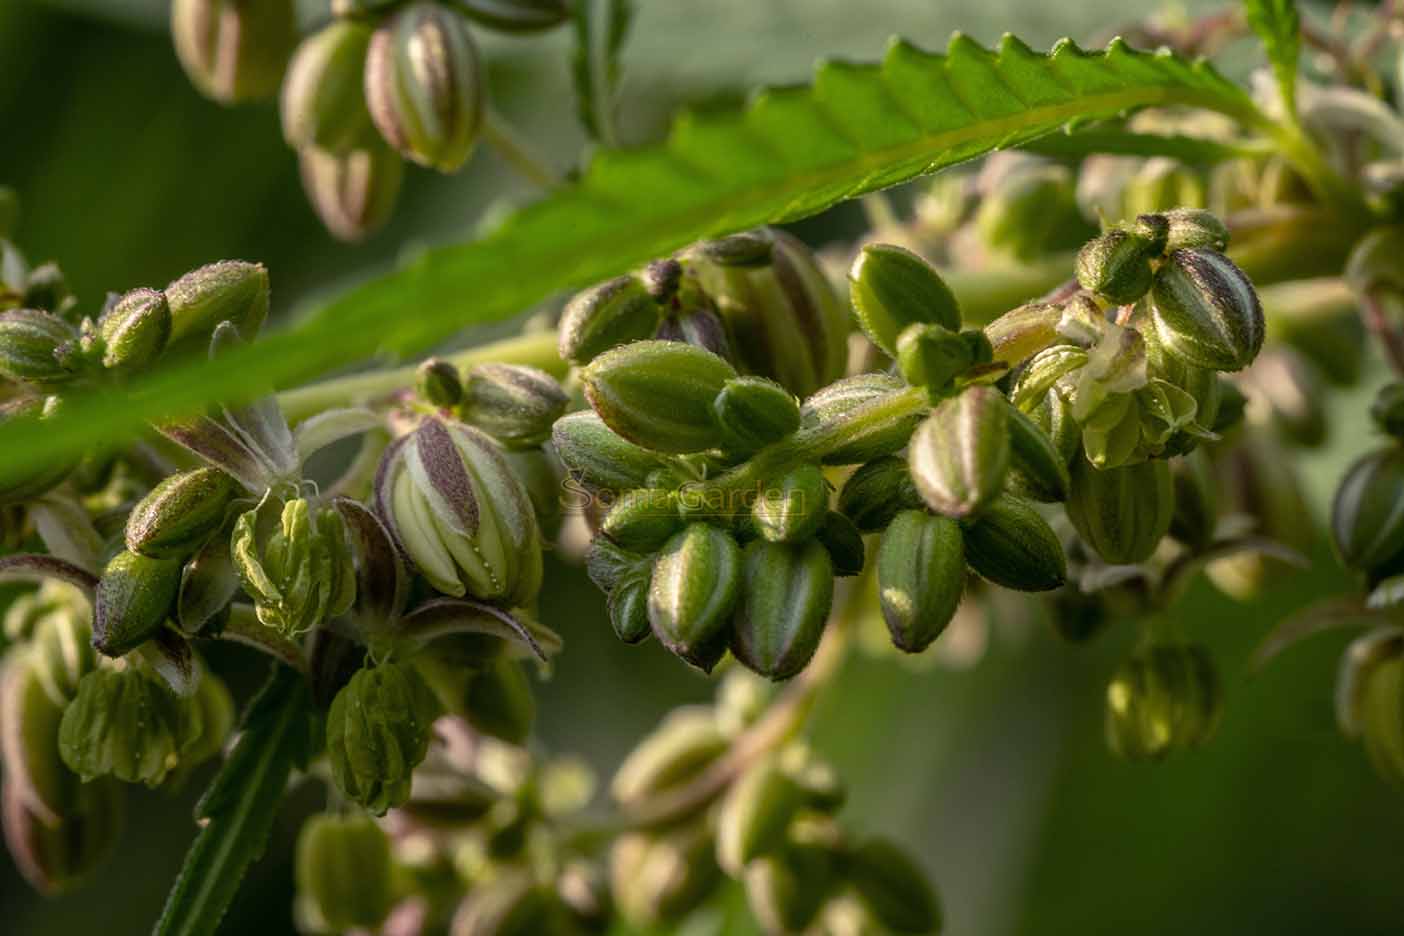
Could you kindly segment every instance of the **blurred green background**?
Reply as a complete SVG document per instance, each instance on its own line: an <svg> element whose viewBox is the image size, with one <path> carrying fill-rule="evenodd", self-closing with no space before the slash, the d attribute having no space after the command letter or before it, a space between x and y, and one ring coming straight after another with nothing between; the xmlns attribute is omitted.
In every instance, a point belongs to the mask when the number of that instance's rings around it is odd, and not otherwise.
<svg viewBox="0 0 1404 936"><path fill-rule="evenodd" d="M973 667L911 669L883 660L856 658L820 706L814 738L852 783L852 825L891 833L918 850L944 896L950 934L1378 934L1404 930L1404 886L1398 856L1404 837L1404 802L1373 776L1360 750L1341 739L1333 723L1330 691L1344 636L1321 636L1287 653L1261 674L1247 672L1246 654L1273 622L1315 597L1348 587L1323 544L1313 566L1247 607L1198 585L1176 613L1187 633L1212 645L1227 682L1227 713L1217 738L1207 747L1157 767L1128 766L1107 754L1101 739L1101 687L1134 635L1128 621L1086 648L1061 644L1042 621L992 620L987 651ZM198 97L177 67L164 28L166 0L2 0L0 18L0 182L17 188L25 207L17 238L33 260L59 259L84 303L96 308L106 290L160 284L205 261L236 256L270 266L279 315L296 316L299 301L380 270L419 245L469 236L480 219L527 193L490 153L480 153L461 176L447 179L412 170L395 222L366 245L346 248L326 237L302 198L293 155L281 142L274 105L225 110ZM819 54L874 59L894 32L936 47L956 28L989 43L1008 29L1040 47L1065 34L1091 44L1154 8L1144 0L1090 0L1057 6L1038 0L643 0L625 59L620 121L627 141L656 137L675 106L733 101L758 82L802 79ZM709 696L709 685L653 646L626 648L609 635L601 597L577 571L553 564L542 615L564 633L569 649L541 691L540 739L550 749L583 753L605 771L672 705ZM81 895L53 903L38 901L0 859L0 932L11 934L143 933L149 930L193 831L188 819L199 779L180 797L141 793L117 860ZM544 39L484 39L495 102L561 170L575 164L581 145L569 89L565 31ZM291 931L290 850L298 818L321 803L318 789L299 788L222 932L271 936ZM1339 402L1332 453L1303 463L1319 511L1346 457L1366 445L1359 397ZM853 235L859 213L850 205L803 227L811 241ZM233 650L217 661L243 693L259 678L261 662ZM305 8L308 23L325 16L325 1Z"/></svg>

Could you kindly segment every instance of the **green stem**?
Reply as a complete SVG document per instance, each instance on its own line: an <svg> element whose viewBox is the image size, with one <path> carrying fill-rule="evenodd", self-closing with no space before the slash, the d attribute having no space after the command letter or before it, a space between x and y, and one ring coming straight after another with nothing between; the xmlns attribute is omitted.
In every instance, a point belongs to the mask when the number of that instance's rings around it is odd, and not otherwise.
<svg viewBox="0 0 1404 936"><path fill-rule="evenodd" d="M485 140L504 161L525 178L540 188L548 190L557 187L561 182L560 174L545 160L533 152L521 134L500 114L490 107L485 110L482 127Z"/></svg>

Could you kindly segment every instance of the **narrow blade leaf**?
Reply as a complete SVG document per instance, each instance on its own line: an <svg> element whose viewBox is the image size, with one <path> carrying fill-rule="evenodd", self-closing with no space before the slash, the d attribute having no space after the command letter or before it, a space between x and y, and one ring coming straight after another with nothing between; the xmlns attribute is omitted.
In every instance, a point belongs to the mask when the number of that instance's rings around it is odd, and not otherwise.
<svg viewBox="0 0 1404 936"><path fill-rule="evenodd" d="M1300 19L1295 0L1243 0L1246 19L1263 44L1265 52L1272 66L1287 115L1296 118L1296 83L1301 42Z"/></svg>
<svg viewBox="0 0 1404 936"><path fill-rule="evenodd" d="M614 105L621 72L620 57L635 12L633 0L577 0L573 12L575 40L572 69L579 119L592 139L614 146L618 143L614 125Z"/></svg>

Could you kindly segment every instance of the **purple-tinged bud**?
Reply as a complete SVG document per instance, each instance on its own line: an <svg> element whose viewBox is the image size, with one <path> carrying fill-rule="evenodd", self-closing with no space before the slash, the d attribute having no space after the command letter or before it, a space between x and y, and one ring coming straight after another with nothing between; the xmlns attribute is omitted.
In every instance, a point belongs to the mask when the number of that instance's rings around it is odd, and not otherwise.
<svg viewBox="0 0 1404 936"><path fill-rule="evenodd" d="M930 508L949 517L962 518L976 513L1002 490L1010 461L1009 405L1002 395L992 387L974 386L940 404L917 430L912 439L908 460L916 487Z"/></svg>
<svg viewBox="0 0 1404 936"><path fill-rule="evenodd" d="M125 294L103 314L97 326L102 343L102 364L107 369L127 373L138 372L155 363L170 339L172 324L170 308L163 293L148 289L136 289Z"/></svg>
<svg viewBox="0 0 1404 936"><path fill-rule="evenodd" d="M1263 343L1265 323L1258 297L1246 275L1224 255L1207 249L1180 249L1170 254L1157 272L1152 293L1152 312L1156 329L1168 352L1190 365L1221 371L1237 371L1252 363Z"/></svg>
<svg viewBox="0 0 1404 936"><path fill-rule="evenodd" d="M134 507L127 520L125 538L128 549L145 557L156 559L183 559L192 555L224 524L227 507L242 489L228 474L213 468L203 468L172 475L162 481Z"/></svg>
<svg viewBox="0 0 1404 936"><path fill-rule="evenodd" d="M364 148L376 137L364 91L368 49L373 31L370 25L355 20L338 19L302 41L295 52L284 79L281 95L281 115L284 138L295 149L314 147L336 155Z"/></svg>
<svg viewBox="0 0 1404 936"><path fill-rule="evenodd" d="M559 383L547 373L529 366L498 363L476 365L466 374L460 411L464 421L477 427L509 448L530 448L538 446L550 436L553 423L564 413L569 400Z"/></svg>
<svg viewBox="0 0 1404 936"><path fill-rule="evenodd" d="M31 384L38 387L56 386L72 380L77 374L62 363L58 352L66 343L76 341L79 334L68 322L54 314L36 309L21 308L0 313L0 378Z"/></svg>
<svg viewBox="0 0 1404 936"><path fill-rule="evenodd" d="M577 365L585 365L604 352L624 344L654 336L659 326L660 306L639 278L631 274L612 279L579 293L570 300L563 311L559 326L559 353L562 359Z"/></svg>
<svg viewBox="0 0 1404 936"><path fill-rule="evenodd" d="M448 361L435 358L424 361L416 370L416 394L425 402L437 408L450 408L459 404L463 397L463 383L457 367Z"/></svg>
<svg viewBox="0 0 1404 936"><path fill-rule="evenodd" d="M174 0L171 7L171 30L177 56L193 85L208 97L225 105L270 96L277 90L298 34L293 0Z"/></svg>
<svg viewBox="0 0 1404 936"><path fill-rule="evenodd" d="M328 232L341 241L359 242L382 228L392 215L399 196L404 173L404 163L398 154L378 140L363 147L336 154L313 147L304 147L298 154L302 185L310 204Z"/></svg>

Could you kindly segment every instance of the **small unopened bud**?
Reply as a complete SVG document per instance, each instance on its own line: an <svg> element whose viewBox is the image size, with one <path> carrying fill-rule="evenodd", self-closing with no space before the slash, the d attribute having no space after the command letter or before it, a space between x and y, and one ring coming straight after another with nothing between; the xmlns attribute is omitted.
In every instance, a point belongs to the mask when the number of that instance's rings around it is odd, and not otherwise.
<svg viewBox="0 0 1404 936"><path fill-rule="evenodd" d="M68 322L54 314L36 309L21 308L0 313L0 377L41 387L55 386L71 380L75 375L74 371L62 363L58 352L65 344L78 339L78 333Z"/></svg>
<svg viewBox="0 0 1404 936"><path fill-rule="evenodd" d="M961 316L955 296L929 263L910 251L894 245L873 244L863 247L848 273L852 302L861 327L871 340L892 357L896 357L898 336L913 324L934 324L952 332L959 331Z"/></svg>
<svg viewBox="0 0 1404 936"><path fill-rule="evenodd" d="M1006 484L1014 492L1041 502L1060 502L1066 500L1070 486L1070 477L1067 465L1069 460L1046 431L1031 417L1010 405L1008 408L1011 462Z"/></svg>
<svg viewBox="0 0 1404 936"><path fill-rule="evenodd" d="M1174 490L1168 462L1156 459L1107 470L1096 469L1083 457L1074 464L1067 513L1082 539L1106 561L1113 564L1134 564L1148 559L1169 530L1174 511Z"/></svg>
<svg viewBox="0 0 1404 936"><path fill-rule="evenodd" d="M1263 343L1265 324L1261 305L1250 281L1225 255L1202 248L1175 250L1156 274L1152 297L1153 320L1157 331L1168 352L1191 365L1221 371L1237 371L1252 363Z"/></svg>
<svg viewBox="0 0 1404 936"><path fill-rule="evenodd" d="M801 406L802 426L838 425L852 418L855 411L905 389L902 379L890 375L873 373L860 375L836 381L806 399ZM858 464L899 451L905 447L921 417L917 414L895 417L878 424L865 420L862 429L848 433L844 444L826 454L823 459L825 464Z"/></svg>
<svg viewBox="0 0 1404 936"><path fill-rule="evenodd" d="M731 643L732 652L743 665L773 680L788 679L803 670L818 647L832 603L834 568L827 549L817 541L794 545L755 540L746 547L743 562L743 579Z"/></svg>
<svg viewBox="0 0 1404 936"><path fill-rule="evenodd" d="M850 851L845 862L847 878L861 900L881 924L891 931L899 933L936 933L942 927L942 911L936 894L920 867L899 847L883 839L871 839Z"/></svg>
<svg viewBox="0 0 1404 936"><path fill-rule="evenodd" d="M1404 511L1400 510L1401 498L1404 494L1404 449L1392 445L1361 457L1349 469L1338 487L1333 500L1331 522L1333 537L1343 562L1350 568L1368 572L1386 565L1404 552Z"/></svg>
<svg viewBox="0 0 1404 936"><path fill-rule="evenodd" d="M912 440L908 460L916 487L930 508L947 516L959 518L975 514L1002 490L1010 459L1009 406L1001 393L991 387L975 386L941 403L918 429Z"/></svg>
<svg viewBox="0 0 1404 936"><path fill-rule="evenodd" d="M897 357L901 373L910 385L925 387L937 394L948 393L957 377L977 364L989 363L993 356L993 350L987 337L979 329L956 333L935 324L911 325L902 332L897 341Z"/></svg>
<svg viewBox="0 0 1404 936"><path fill-rule="evenodd" d="M1082 286L1107 301L1117 305L1134 303L1150 291L1154 277L1150 261L1154 255L1153 245L1145 239L1125 230L1113 229L1087 243L1079 252L1076 264L1077 279Z"/></svg>
<svg viewBox="0 0 1404 936"><path fill-rule="evenodd" d="M463 398L463 384L457 368L451 363L445 360L435 358L424 361L416 370L416 393L420 398L434 407L443 408L455 407Z"/></svg>
<svg viewBox="0 0 1404 936"><path fill-rule="evenodd" d="M563 463L576 481L592 488L613 491L625 491L646 486L650 474L663 468L665 463L660 456L622 438L611 430L597 414L587 411L569 414L556 421L552 429L552 444Z"/></svg>
<svg viewBox="0 0 1404 936"><path fill-rule="evenodd" d="M922 510L908 510L897 515L884 533L877 556L877 581L881 609L894 643L899 649L911 653L921 652L942 633L954 615L964 589L966 575L964 542L959 525L949 518L932 515Z"/></svg>
<svg viewBox="0 0 1404 936"><path fill-rule="evenodd" d="M167 286L164 291L172 322L171 341L176 341L191 335L198 335L201 342L207 341L208 337L221 322L229 321L246 340L257 334L267 316L269 308L269 280L267 270L260 264L237 261L223 261L204 266L184 275Z"/></svg>
<svg viewBox="0 0 1404 936"><path fill-rule="evenodd" d="M81 886L111 854L121 833L125 818L125 792L119 783L104 779L76 786L74 799L58 822L52 822L37 814L26 802L16 784L8 779L0 788L0 822L3 826L5 844L17 868L29 884L45 896L58 896Z"/></svg>
<svg viewBox="0 0 1404 936"><path fill-rule="evenodd" d="M1157 760L1174 750L1196 746L1209 738L1216 727L1221 706L1221 691L1212 660L1205 649L1198 645L1156 645L1136 653L1120 667L1107 688L1105 725L1108 743L1115 753L1130 760Z"/></svg>
<svg viewBox="0 0 1404 936"><path fill-rule="evenodd" d="M177 56L191 82L205 95L221 103L230 104L269 96L277 90L298 34L293 0L175 0L171 8L171 30Z"/></svg>
<svg viewBox="0 0 1404 936"><path fill-rule="evenodd" d="M302 185L311 206L328 231L337 239L348 242L358 242L379 230L391 217L399 195L404 173L404 163L398 154L377 140L363 147L337 154L306 146L298 154Z"/></svg>
<svg viewBox="0 0 1404 936"><path fill-rule="evenodd" d="M335 696L327 717L326 746L334 780L343 794L377 816L409 799L412 771L425 758L439 706L431 690L412 665L391 662L359 670Z"/></svg>
<svg viewBox="0 0 1404 936"><path fill-rule="evenodd" d="M365 816L322 814L308 819L299 833L296 855L296 879L299 900L308 904L327 928L338 932L355 928L376 929L388 914L393 900L391 847L387 836L373 820Z"/></svg>
<svg viewBox="0 0 1404 936"><path fill-rule="evenodd" d="M386 141L406 158L442 172L455 172L468 159L483 120L484 92L478 53L461 12L433 2L415 2L398 12L375 31L365 56L365 101L375 125Z"/></svg>
<svg viewBox="0 0 1404 936"><path fill-rule="evenodd" d="M660 307L638 276L626 275L610 280L577 294L564 308L559 327L559 352L562 359L578 365L585 365L604 352L624 344L653 336L658 328Z"/></svg>
<svg viewBox="0 0 1404 936"><path fill-rule="evenodd" d="M488 363L475 366L467 374L460 411L464 421L476 426L510 448L529 448L538 446L550 436L552 425L564 412L569 401L559 382L539 369L522 365Z"/></svg>
<svg viewBox="0 0 1404 936"><path fill-rule="evenodd" d="M1062 309L1054 304L1028 303L1005 313L983 329L990 344L992 360L1006 363L1011 367L1017 366L1050 346L1061 342L1058 326L1062 316Z"/></svg>
<svg viewBox="0 0 1404 936"><path fill-rule="evenodd" d="M124 295L104 313L97 326L103 347L102 363L106 369L129 373L140 371L154 363L164 349L171 335L172 321L169 307L163 293L148 289L135 289Z"/></svg>
<svg viewBox="0 0 1404 936"><path fill-rule="evenodd" d="M1160 214L1169 223L1164 251L1168 253L1180 249L1201 248L1221 252L1227 248L1231 236L1225 224L1212 212L1197 208L1176 208Z"/></svg>
<svg viewBox="0 0 1404 936"><path fill-rule="evenodd" d="M293 638L350 609L355 597L355 572L345 525L340 513L332 506L314 507L305 499L289 500L278 509L273 501L244 512L236 522L231 543L234 563L246 592L252 596L259 621L285 635Z"/></svg>
<svg viewBox="0 0 1404 936"><path fill-rule="evenodd" d="M660 489L641 488L627 492L612 504L601 522L600 532L622 548L631 552L646 553L659 549L679 530L683 523L676 492Z"/></svg>
<svg viewBox="0 0 1404 936"><path fill-rule="evenodd" d="M717 861L727 873L739 877L750 862L781 847L789 824L803 804L802 791L781 764L778 756L772 754L744 772L732 785L720 805L717 816Z"/></svg>
<svg viewBox="0 0 1404 936"><path fill-rule="evenodd" d="M109 775L125 782L157 786L175 769L181 765L189 747L197 741L203 728L197 710L170 690L163 682L139 668L130 666L124 669L100 668L83 677L75 700L65 710L59 736L59 749L67 766L85 780Z"/></svg>
<svg viewBox="0 0 1404 936"><path fill-rule="evenodd" d="M181 562L177 559L157 559L144 557L130 551L123 551L115 556L104 569L96 591L93 630L93 644L100 653L110 657L119 657L136 648L156 634L174 610L181 577Z"/></svg>
<svg viewBox="0 0 1404 936"><path fill-rule="evenodd" d="M767 484L759 492L752 509L752 518L758 531L762 537L773 542L797 543L810 538L816 531L828 509L829 499L829 487L822 470L816 463L802 466Z"/></svg>
<svg viewBox="0 0 1404 936"><path fill-rule="evenodd" d="M831 509L826 514L815 535L816 539L828 551L833 567L833 574L838 577L847 577L859 575L864 567L866 552L862 535L852 521L844 514Z"/></svg>
<svg viewBox="0 0 1404 936"><path fill-rule="evenodd" d="M729 640L731 616L739 597L742 575L741 551L731 535L706 523L694 522L673 536L663 548L654 563L649 599L649 618L655 635L672 653L689 663L709 673L725 652Z"/></svg>
<svg viewBox="0 0 1404 936"><path fill-rule="evenodd" d="M982 173L981 183L987 190L973 222L985 244L1018 260L1028 260L1054 250L1066 249L1073 238L1083 235L1087 227L1078 210L1072 173L1067 167L1044 163L1026 157L1010 159L1008 166L1000 166L993 160L987 162L987 169L994 165L995 171Z"/></svg>
<svg viewBox="0 0 1404 936"><path fill-rule="evenodd" d="M626 810L641 805L670 790L680 787L709 767L729 747L729 740L718 726L716 718L710 709L684 708L672 712L654 732L645 737L621 763L611 783L610 791L613 799Z"/></svg>
<svg viewBox="0 0 1404 936"><path fill-rule="evenodd" d="M884 456L860 467L846 481L839 495L838 508L852 521L860 532L869 533L883 530L901 511L923 507L923 502L916 488L905 460L897 456Z"/></svg>
<svg viewBox="0 0 1404 936"><path fill-rule="evenodd" d="M283 133L287 143L295 149L314 147L337 154L364 148L373 140L375 133L367 106L364 75L368 49L373 31L370 25L353 19L337 19L302 41L294 54L284 79L280 102Z"/></svg>
<svg viewBox="0 0 1404 936"><path fill-rule="evenodd" d="M728 381L738 376L733 368L720 357L692 346L676 342L652 340L636 342L607 352L594 359L581 374L586 396L603 421L623 437L655 452L690 453L717 447L724 440L712 405Z"/></svg>
<svg viewBox="0 0 1404 936"><path fill-rule="evenodd" d="M965 558L971 569L990 582L1019 591L1047 591L1061 587L1066 580L1066 561L1061 544L1055 532L1032 505L1018 497L1005 494L992 501L983 512L964 525Z"/></svg>
<svg viewBox="0 0 1404 936"><path fill-rule="evenodd" d="M190 556L224 524L226 509L241 489L231 477L213 467L171 475L156 486L128 515L125 538L128 549L145 557L157 559L183 559Z"/></svg>
<svg viewBox="0 0 1404 936"><path fill-rule="evenodd" d="M739 377L727 382L714 402L717 421L725 436L725 445L728 450L743 454L754 452L795 432L800 427L800 411L798 402L790 392L776 382L756 377Z"/></svg>
<svg viewBox="0 0 1404 936"><path fill-rule="evenodd" d="M781 933L806 932L833 891L836 877L834 854L820 844L794 843L755 859L746 866L743 879L749 908L766 932Z"/></svg>
<svg viewBox="0 0 1404 936"><path fill-rule="evenodd" d="M648 598L651 579L651 568L623 579L610 590L607 602L607 610L615 633L621 641L632 644L641 642L651 634L648 612Z"/></svg>

